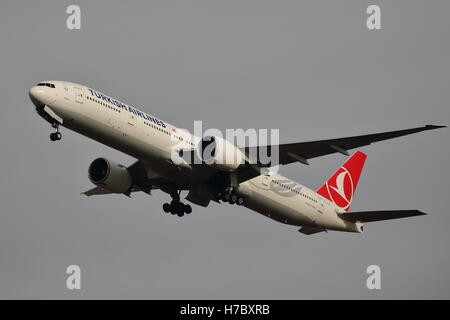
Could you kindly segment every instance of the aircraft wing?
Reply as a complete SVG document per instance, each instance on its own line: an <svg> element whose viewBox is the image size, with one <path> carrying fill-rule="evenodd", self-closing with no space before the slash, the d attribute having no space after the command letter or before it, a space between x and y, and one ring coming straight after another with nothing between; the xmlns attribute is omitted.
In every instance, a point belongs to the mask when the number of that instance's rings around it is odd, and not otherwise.
<svg viewBox="0 0 450 320"><path fill-rule="evenodd" d="M389 211L374 211L352 212L346 213L339 216L345 220L354 222L358 221L363 222L369 222L387 220L416 216L427 215L419 210L393 210Z"/></svg>
<svg viewBox="0 0 450 320"><path fill-rule="evenodd" d="M369 145L376 142L395 138L423 131L431 130L445 127L446 126L430 125L426 125L426 126L394 131L384 132L365 135L356 136L333 139L275 145L250 147L244 148L244 152L248 155L258 155L258 148L268 148L269 150L267 154L270 154L270 150L274 147L278 147L279 157L279 164L283 165L298 162L308 165L308 159L309 159L335 153L348 154L347 150ZM259 165L267 167L273 166L274 164L262 165L258 163Z"/></svg>

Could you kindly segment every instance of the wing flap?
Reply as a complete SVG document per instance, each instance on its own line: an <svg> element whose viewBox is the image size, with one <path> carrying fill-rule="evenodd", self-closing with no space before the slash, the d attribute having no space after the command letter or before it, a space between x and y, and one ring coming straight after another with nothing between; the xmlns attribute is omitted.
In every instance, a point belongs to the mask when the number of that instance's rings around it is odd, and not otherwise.
<svg viewBox="0 0 450 320"><path fill-rule="evenodd" d="M81 193L87 196L98 195L112 194L116 194L100 186L96 186L96 187ZM143 191L138 187L133 187L129 192L125 193L123 193L129 197L132 192L136 192ZM151 194L150 192L145 191L146 193Z"/></svg>
<svg viewBox="0 0 450 320"><path fill-rule="evenodd" d="M108 190L98 186L95 187L80 194L83 194L87 196L98 195L111 194L112 192Z"/></svg>
<svg viewBox="0 0 450 320"><path fill-rule="evenodd" d="M321 229L309 227L303 227L297 231L306 235L310 235L326 231L325 229Z"/></svg>
<svg viewBox="0 0 450 320"><path fill-rule="evenodd" d="M370 222L387 220L403 218L409 217L426 215L427 214L418 210L391 210L389 211L373 211L355 212L351 212L340 215L341 218L348 221L354 222L358 221L363 222Z"/></svg>

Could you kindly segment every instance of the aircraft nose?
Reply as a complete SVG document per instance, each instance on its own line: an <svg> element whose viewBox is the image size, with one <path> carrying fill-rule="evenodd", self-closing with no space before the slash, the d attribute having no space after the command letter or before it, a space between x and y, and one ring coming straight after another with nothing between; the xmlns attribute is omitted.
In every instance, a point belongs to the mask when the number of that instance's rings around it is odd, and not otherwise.
<svg viewBox="0 0 450 320"><path fill-rule="evenodd" d="M43 88L38 86L33 86L29 91L29 96L33 103L41 103L41 101L43 94Z"/></svg>

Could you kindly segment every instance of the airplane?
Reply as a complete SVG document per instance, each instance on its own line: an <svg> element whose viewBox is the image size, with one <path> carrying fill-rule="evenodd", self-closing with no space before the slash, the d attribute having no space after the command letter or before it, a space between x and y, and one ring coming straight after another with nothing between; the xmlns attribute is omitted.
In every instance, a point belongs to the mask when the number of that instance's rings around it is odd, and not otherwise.
<svg viewBox="0 0 450 320"><path fill-rule="evenodd" d="M89 87L65 81L43 81L29 89L29 96L39 116L51 124L55 131L49 135L52 141L59 141L62 136L58 127L62 126L131 156L137 160L128 167L102 157L95 159L88 168L88 177L95 187L81 194L88 196L111 194L122 194L129 196L134 192L143 192L149 194L158 189L170 195L171 201L163 204L163 211L181 217L192 212L192 206L181 201L181 191L188 191L186 201L206 208L211 202L241 205L281 223L298 227L301 233L309 235L321 232L338 231L362 233L365 222L369 222L425 215L421 210L392 210L351 212L350 208L366 158L364 153L356 151L316 192L269 169L274 165L249 157L262 147L278 151L279 165L298 163L308 165L310 159L336 153L350 156L348 150L357 148L381 141L416 133L446 127L438 125L429 125L408 129L334 139L272 145L239 147L218 136L206 137L196 137L188 132ZM227 150L232 150L236 156L231 162L219 161ZM202 158L203 152L209 148L212 152ZM188 160L199 156L201 161L186 161L186 155ZM175 162L173 154L179 155Z"/></svg>

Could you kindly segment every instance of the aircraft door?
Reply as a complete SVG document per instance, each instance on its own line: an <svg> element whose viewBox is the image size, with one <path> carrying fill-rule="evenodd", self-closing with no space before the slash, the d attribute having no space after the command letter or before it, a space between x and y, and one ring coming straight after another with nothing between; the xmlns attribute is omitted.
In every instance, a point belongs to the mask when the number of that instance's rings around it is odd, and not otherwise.
<svg viewBox="0 0 450 320"><path fill-rule="evenodd" d="M131 112L128 112L128 125L131 127L136 127L137 121L137 116Z"/></svg>
<svg viewBox="0 0 450 320"><path fill-rule="evenodd" d="M74 86L75 98L75 102L78 103L83 104L83 90L81 88L75 87Z"/></svg>
<svg viewBox="0 0 450 320"><path fill-rule="evenodd" d="M66 101L72 101L70 92L72 91L68 84L64 83L64 87L63 96Z"/></svg>
<svg viewBox="0 0 450 320"><path fill-rule="evenodd" d="M126 123L127 130L126 128L127 133L131 135L135 135L136 131L137 121L137 115L136 115L131 112L125 112L128 114L127 117L127 125Z"/></svg>
<svg viewBox="0 0 450 320"><path fill-rule="evenodd" d="M324 205L323 199L320 195L318 198L318 200L317 211L322 214L323 214L324 210L325 210Z"/></svg>
<svg viewBox="0 0 450 320"><path fill-rule="evenodd" d="M268 175L262 175L262 182L263 186L269 187L270 185L270 176Z"/></svg>

